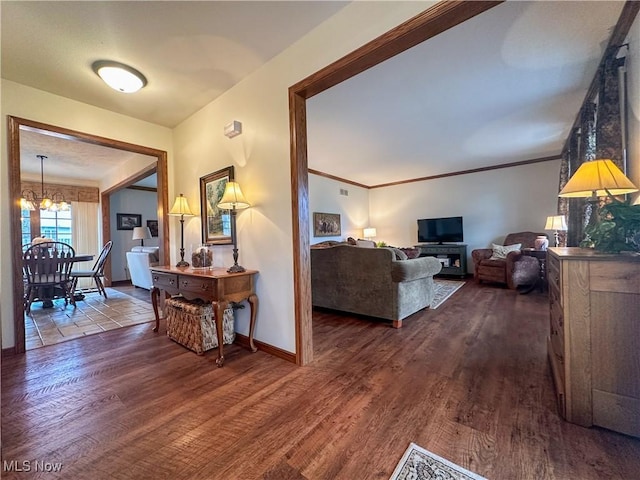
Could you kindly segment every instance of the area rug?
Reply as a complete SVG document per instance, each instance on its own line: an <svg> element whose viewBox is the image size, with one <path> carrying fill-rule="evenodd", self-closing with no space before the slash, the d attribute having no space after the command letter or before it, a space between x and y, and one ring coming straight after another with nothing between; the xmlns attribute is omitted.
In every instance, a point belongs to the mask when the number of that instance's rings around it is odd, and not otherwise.
<svg viewBox="0 0 640 480"><path fill-rule="evenodd" d="M430 306L431 309L435 309L439 307L446 300L465 284L465 281L444 280L438 279L434 279L434 285L435 295L433 300Z"/></svg>
<svg viewBox="0 0 640 480"><path fill-rule="evenodd" d="M412 443L411 442L389 480L488 480L484 477L482 477Z"/></svg>

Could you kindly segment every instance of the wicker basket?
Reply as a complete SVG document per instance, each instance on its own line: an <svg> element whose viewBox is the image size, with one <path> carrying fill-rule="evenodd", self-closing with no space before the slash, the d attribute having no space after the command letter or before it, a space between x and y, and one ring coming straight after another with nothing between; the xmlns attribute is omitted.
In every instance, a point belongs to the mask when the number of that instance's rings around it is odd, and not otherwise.
<svg viewBox="0 0 640 480"><path fill-rule="evenodd" d="M180 297L174 297L165 301L165 311L167 336L173 340L198 354L202 354L208 350L218 347L217 333L213 309L211 303L199 301L190 301ZM223 322L223 338L224 344L231 344L235 340L234 319L234 310L230 306L224 311Z"/></svg>

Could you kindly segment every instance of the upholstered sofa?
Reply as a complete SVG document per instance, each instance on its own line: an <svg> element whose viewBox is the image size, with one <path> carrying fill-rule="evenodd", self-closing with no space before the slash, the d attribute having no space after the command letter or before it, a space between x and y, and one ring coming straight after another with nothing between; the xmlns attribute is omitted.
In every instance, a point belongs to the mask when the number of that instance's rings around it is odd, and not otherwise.
<svg viewBox="0 0 640 480"><path fill-rule="evenodd" d="M132 284L135 286L149 290L153 287L153 283L149 267L158 265L159 259L159 247L134 246L132 250L126 253L127 264Z"/></svg>
<svg viewBox="0 0 640 480"><path fill-rule="evenodd" d="M429 306L434 296L433 276L441 271L441 263L435 257L426 257L407 259L406 255L397 249L389 248L369 248L344 244L339 245L311 248L312 303L314 307L320 307L390 320L395 328L401 328L403 319L416 312Z"/></svg>

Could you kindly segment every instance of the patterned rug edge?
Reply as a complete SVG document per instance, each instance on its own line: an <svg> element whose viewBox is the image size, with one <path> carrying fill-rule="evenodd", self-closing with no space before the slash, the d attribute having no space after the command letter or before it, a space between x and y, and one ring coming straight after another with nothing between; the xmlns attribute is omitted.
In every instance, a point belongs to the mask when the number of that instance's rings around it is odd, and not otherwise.
<svg viewBox="0 0 640 480"><path fill-rule="evenodd" d="M439 456L421 447L414 443L410 443L396 467L389 480L487 480L487 479Z"/></svg>
<svg viewBox="0 0 640 480"><path fill-rule="evenodd" d="M429 308L433 310L440 306L450 297L466 283L465 281L447 280L434 279L436 294Z"/></svg>

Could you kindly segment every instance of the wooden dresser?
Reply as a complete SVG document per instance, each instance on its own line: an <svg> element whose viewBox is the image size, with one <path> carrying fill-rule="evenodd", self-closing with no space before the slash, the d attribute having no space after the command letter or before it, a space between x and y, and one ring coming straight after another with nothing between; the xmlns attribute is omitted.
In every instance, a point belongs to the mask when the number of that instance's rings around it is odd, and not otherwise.
<svg viewBox="0 0 640 480"><path fill-rule="evenodd" d="M549 248L547 262L550 309L550 335L548 339L548 352L560 413L566 420L586 427L596 425L630 435L640 436L640 256L601 254L590 249L574 248Z"/></svg>

